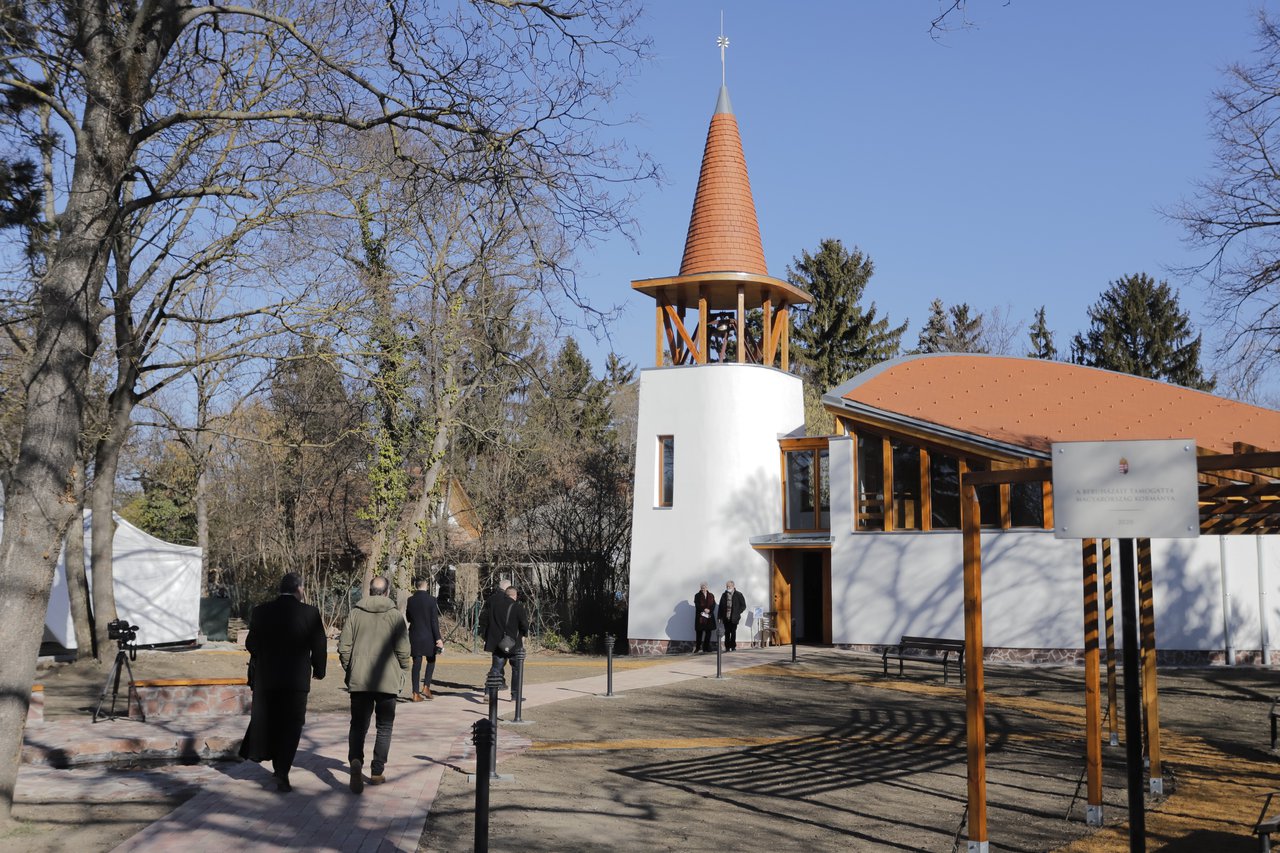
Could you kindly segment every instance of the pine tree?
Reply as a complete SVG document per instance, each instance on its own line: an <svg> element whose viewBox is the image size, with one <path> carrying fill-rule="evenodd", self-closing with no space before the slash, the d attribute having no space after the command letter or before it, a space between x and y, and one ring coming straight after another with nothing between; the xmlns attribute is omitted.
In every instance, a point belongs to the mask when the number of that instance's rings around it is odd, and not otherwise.
<svg viewBox="0 0 1280 853"><path fill-rule="evenodd" d="M854 375L898 354L907 323L892 328L888 317L878 318L875 302L864 308L861 301L874 270L873 261L856 247L849 252L838 238L822 239L815 255L803 250L788 268L788 281L810 292L814 299L813 304L794 310L795 330L792 338L797 363L811 385L823 392Z"/></svg>
<svg viewBox="0 0 1280 853"><path fill-rule="evenodd" d="M986 347L982 344L983 330L983 318L981 314L971 315L971 308L966 302L945 308L942 299L935 299L931 302L929 317L919 333L917 351L921 353L939 353L943 352L974 353L986 352Z"/></svg>
<svg viewBox="0 0 1280 853"><path fill-rule="evenodd" d="M1059 355L1053 340L1053 332L1047 326L1045 307L1042 305L1036 312L1035 321L1029 333L1031 348L1027 353L1028 357L1047 360L1056 360Z"/></svg>
<svg viewBox="0 0 1280 853"><path fill-rule="evenodd" d="M1072 360L1076 363L1169 382L1186 387L1208 391L1216 384L1215 378L1205 378L1200 365L1201 336L1193 333L1189 315L1180 309L1177 296L1165 282L1157 282L1144 272L1114 281L1089 310L1090 326L1084 333L1077 333L1072 340Z"/></svg>

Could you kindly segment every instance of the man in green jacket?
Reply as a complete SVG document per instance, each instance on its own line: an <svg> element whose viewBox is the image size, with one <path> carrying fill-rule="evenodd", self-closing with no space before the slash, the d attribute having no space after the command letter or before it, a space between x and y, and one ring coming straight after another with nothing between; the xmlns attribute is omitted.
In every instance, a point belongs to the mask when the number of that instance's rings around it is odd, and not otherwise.
<svg viewBox="0 0 1280 853"><path fill-rule="evenodd" d="M376 734L368 784L385 783L384 769L388 758L398 695L404 686L410 662L410 646L406 622L389 596L389 580L380 576L371 581L368 595L355 605L344 626L339 642L339 658L345 672L351 707L349 742L350 788L356 794L362 793L365 782L362 773L365 743L371 716L376 715Z"/></svg>

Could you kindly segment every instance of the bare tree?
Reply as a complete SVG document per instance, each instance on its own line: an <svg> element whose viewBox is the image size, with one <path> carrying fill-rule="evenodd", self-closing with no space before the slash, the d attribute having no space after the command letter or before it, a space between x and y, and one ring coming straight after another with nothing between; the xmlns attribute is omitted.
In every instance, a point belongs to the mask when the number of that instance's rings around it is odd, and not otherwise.
<svg viewBox="0 0 1280 853"><path fill-rule="evenodd" d="M1247 359L1260 369L1280 363L1280 173L1275 166L1280 153L1280 26L1265 10L1257 13L1257 46L1252 63L1231 65L1226 71L1228 82L1214 94L1210 123L1217 145L1213 175L1200 183L1196 197L1168 214L1185 226L1189 243L1208 251L1208 257L1202 265L1180 272L1205 275L1210 282L1214 322L1226 336L1219 353L1222 362L1238 369L1240 359Z"/></svg>
<svg viewBox="0 0 1280 853"><path fill-rule="evenodd" d="M60 147L54 178L62 205L34 291L37 314L25 382L27 394L16 461L10 469L0 563L6 594L0 602L0 641L16 663L0 673L0 822L10 818L20 741L58 544L74 513L70 479L83 420L90 359L100 343L98 299L127 219L135 211L200 196L223 199L229 212L245 196L268 198L300 152L320 144L330 128L388 128L398 139L417 134L435 147L435 169L466 165L465 179L518 206L526 197L545 198L558 226L578 237L618 223L619 207L599 190L602 171L622 178L617 162L587 129L595 102L609 95L617 69L635 57L637 45L627 35L634 16L626 0L485 0L427 7L356 0L280 2L262 6L190 5L172 0L142 3L63 0L16 7L0 21L6 61L0 71L0 87L48 109L57 122ZM168 159L167 153L192 136L219 150L230 134L242 137L246 159L229 159L217 183L205 183L203 169L131 194L125 187ZM9 140L32 145L42 134L28 114L8 117Z"/></svg>

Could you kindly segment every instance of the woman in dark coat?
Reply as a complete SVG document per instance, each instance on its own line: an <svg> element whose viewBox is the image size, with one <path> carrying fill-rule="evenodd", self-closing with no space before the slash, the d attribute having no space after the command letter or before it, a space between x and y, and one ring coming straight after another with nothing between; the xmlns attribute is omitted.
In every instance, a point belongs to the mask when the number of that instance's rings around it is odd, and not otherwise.
<svg viewBox="0 0 1280 853"><path fill-rule="evenodd" d="M419 579L416 584L416 591L409 597L406 607L406 618L409 628L410 649L412 660L412 701L418 702L433 699L430 688L436 663L436 658L443 645L439 624L439 613L436 599L429 593L429 582L425 579ZM426 671L420 685L419 677L422 661L425 656L427 663Z"/></svg>
<svg viewBox="0 0 1280 853"><path fill-rule="evenodd" d="M710 642L716 621L715 613L716 605L716 596L709 591L707 583L703 582L693 601L695 609L695 652L704 653L711 651Z"/></svg>

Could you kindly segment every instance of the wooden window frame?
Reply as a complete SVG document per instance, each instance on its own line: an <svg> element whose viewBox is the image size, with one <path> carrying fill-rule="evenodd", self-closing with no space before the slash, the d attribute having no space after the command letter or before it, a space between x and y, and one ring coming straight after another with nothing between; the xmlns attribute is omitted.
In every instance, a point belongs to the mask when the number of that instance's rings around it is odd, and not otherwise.
<svg viewBox="0 0 1280 853"><path fill-rule="evenodd" d="M821 527L822 509L821 503L822 487L822 477L821 466L818 462L819 454L823 451L827 451L829 461L830 457L829 441L826 437L808 438L779 439L780 455L782 528L784 533L818 532L830 530L830 524ZM814 451L812 486L814 527L789 528L788 495L788 453L804 451Z"/></svg>

